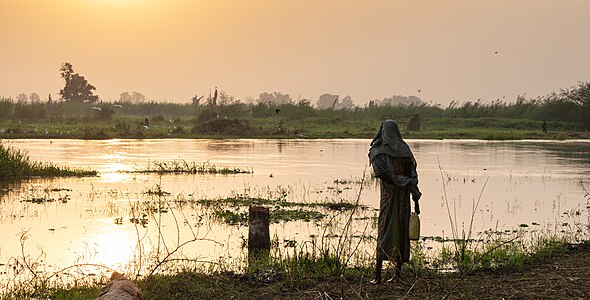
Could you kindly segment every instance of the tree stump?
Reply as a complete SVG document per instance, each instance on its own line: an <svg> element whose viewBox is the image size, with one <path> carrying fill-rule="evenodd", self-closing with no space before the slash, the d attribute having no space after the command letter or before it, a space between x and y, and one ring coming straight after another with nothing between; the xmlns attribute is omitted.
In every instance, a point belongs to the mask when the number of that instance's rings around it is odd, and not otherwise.
<svg viewBox="0 0 590 300"><path fill-rule="evenodd" d="M249 259L254 256L258 256L262 254L268 254L270 250L270 232L269 228L270 220L269 208L257 206L249 206L249 224L248 247Z"/></svg>

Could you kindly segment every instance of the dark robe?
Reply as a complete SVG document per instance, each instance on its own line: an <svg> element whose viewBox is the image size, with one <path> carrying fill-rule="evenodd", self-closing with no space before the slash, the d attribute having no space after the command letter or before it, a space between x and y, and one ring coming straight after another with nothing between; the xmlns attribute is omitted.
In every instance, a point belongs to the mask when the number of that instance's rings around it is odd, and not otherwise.
<svg viewBox="0 0 590 300"><path fill-rule="evenodd" d="M377 255L377 260L399 260L405 262L409 261L410 255L409 224L410 210L410 193L420 198L420 193L417 186L418 178L415 159L409 147L401 137L397 124L390 119L382 123L379 132L371 144L369 156L376 177L381 178L381 189L380 210L378 222Z"/></svg>

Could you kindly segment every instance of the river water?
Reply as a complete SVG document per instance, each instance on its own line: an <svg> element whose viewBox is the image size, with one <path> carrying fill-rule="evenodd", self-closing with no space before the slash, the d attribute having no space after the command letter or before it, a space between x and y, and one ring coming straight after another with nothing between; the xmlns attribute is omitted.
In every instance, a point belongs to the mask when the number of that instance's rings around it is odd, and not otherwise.
<svg viewBox="0 0 590 300"><path fill-rule="evenodd" d="M248 235L248 226L230 225L211 217L211 210L193 202L200 199L221 199L237 195L308 203L317 202L359 202L368 208L354 214L351 235L363 239L362 252L370 258L374 246L375 224L379 200L378 183L370 179L367 157L369 140L117 140L95 141L69 140L4 140L3 144L27 151L31 160L49 162L62 166L99 170L99 176L82 178L37 179L3 185L0 194L0 270L9 275L19 257L28 259L39 272L52 272L78 264L96 264L123 271L139 267L134 263L156 251L164 255L186 242L195 239L174 253L207 265L238 269L245 257L244 242ZM587 233L590 204L584 188L590 189L590 141L487 141L465 140L407 140L416 157L423 196L421 203L421 237L452 237L452 228L469 231L471 220L473 236L487 230L499 232L525 231L530 232L561 232L582 235ZM280 222L270 225L277 252L292 246L298 249L320 237L338 237L351 213L346 211L330 213L322 220ZM167 175L128 173L146 166L149 162L183 160L190 162L208 162L215 165L251 169L253 174L219 175ZM165 195L158 196L148 193L157 190L166 191ZM53 200L36 204L33 199Z"/></svg>

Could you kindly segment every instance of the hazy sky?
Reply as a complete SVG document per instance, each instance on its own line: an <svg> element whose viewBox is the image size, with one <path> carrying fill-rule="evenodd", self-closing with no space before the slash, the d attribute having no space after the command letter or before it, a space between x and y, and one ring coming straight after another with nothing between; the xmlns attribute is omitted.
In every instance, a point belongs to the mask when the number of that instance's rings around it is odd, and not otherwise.
<svg viewBox="0 0 590 300"><path fill-rule="evenodd" d="M122 91L138 91L155 100L187 102L196 94L203 95L215 87L239 98L256 97L262 92L281 91L296 99L300 96L315 102L322 93L350 95L357 104L394 95L415 95L425 100L447 105L451 100L512 100L519 94L534 97L576 85L580 81L590 81L590 0L464 0L406 0L33 0L0 0L0 96L14 97L20 93L39 93L44 100L50 92L55 100L64 84L59 75L60 64L69 62L97 88L96 92L104 100L117 100Z"/></svg>

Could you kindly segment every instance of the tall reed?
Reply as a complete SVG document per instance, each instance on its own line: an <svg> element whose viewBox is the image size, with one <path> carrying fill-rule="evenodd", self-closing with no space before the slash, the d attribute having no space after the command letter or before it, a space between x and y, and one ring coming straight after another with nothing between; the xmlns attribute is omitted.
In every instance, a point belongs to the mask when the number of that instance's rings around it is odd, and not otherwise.
<svg viewBox="0 0 590 300"><path fill-rule="evenodd" d="M98 175L96 171L80 169L74 169L56 166L50 163L45 163L35 162L30 160L26 151L16 149L9 146L5 146L0 140L0 180L6 180L33 177L57 177L80 176L93 176Z"/></svg>

